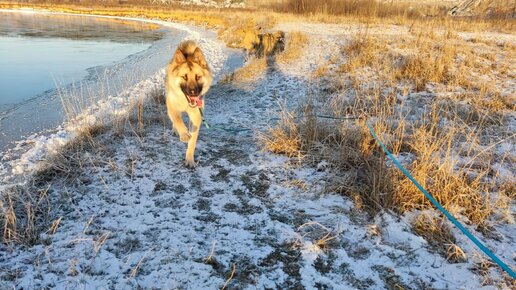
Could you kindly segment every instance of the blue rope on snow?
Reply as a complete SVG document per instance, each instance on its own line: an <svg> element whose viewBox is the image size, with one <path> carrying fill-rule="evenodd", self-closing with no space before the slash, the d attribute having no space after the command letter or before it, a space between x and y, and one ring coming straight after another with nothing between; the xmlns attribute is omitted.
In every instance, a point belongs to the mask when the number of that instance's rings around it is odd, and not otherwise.
<svg viewBox="0 0 516 290"><path fill-rule="evenodd" d="M514 279L516 280L516 273L492 252L457 220L427 191L422 187L408 171L399 162L379 139L371 125L366 122L366 124L374 138L378 142L382 149L394 163L425 196L434 206L438 209L461 231L479 248ZM210 130L215 129L219 129L231 132L238 132L252 130L247 128L227 128L220 126L210 127L206 121L202 110L200 109L202 120L207 128ZM339 120L352 119L359 119L362 117L337 117L322 115L313 115L314 117Z"/></svg>
<svg viewBox="0 0 516 290"><path fill-rule="evenodd" d="M500 259L483 244L444 208L436 199L417 182L414 178L399 162L379 139L371 125L366 123L372 135L380 145L382 149L394 163L412 182L425 196L434 206L438 209L460 230L478 247L497 264L504 270L514 279L516 280L516 273L506 264Z"/></svg>
<svg viewBox="0 0 516 290"><path fill-rule="evenodd" d="M238 133L238 132L251 131L251 129L247 128L228 128L223 126L217 125L210 126L206 120L204 114L203 110L200 108L199 107L199 111L201 115L202 121L207 129L210 130L215 130L217 129L229 132Z"/></svg>

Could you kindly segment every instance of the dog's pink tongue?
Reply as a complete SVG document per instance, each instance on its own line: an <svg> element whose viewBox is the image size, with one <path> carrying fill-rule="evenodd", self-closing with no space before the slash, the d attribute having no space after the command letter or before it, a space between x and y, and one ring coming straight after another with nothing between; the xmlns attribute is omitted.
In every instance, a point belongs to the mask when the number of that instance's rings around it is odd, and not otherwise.
<svg viewBox="0 0 516 290"><path fill-rule="evenodd" d="M195 104L199 107L201 107L203 103L203 100L199 97L190 97L190 102L192 102L190 103L195 102Z"/></svg>

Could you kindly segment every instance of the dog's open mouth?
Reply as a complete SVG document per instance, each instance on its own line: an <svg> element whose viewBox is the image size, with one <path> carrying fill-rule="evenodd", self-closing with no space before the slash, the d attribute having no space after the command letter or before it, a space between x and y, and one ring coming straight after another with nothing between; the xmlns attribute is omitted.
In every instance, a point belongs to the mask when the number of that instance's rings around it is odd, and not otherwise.
<svg viewBox="0 0 516 290"><path fill-rule="evenodd" d="M202 106L203 102L202 96L196 95L189 95L185 94L188 100L190 106L195 107L195 106L200 107Z"/></svg>

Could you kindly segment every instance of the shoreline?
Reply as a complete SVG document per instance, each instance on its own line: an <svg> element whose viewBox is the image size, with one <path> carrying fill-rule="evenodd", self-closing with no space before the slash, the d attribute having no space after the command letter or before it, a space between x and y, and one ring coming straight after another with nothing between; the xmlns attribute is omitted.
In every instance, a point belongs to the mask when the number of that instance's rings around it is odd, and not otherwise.
<svg viewBox="0 0 516 290"><path fill-rule="evenodd" d="M120 100L116 101L122 95L131 95L131 91L150 80L154 82L163 77L163 69L168 61L162 64L162 68L140 81L113 95L105 96L106 99L101 98L87 108L82 108L87 114L82 113L69 121L65 116L65 121L52 128L49 128L16 141L13 145L0 153L0 178L10 179L15 175L25 175L33 170L37 165L38 161L44 160L47 155L56 152L60 148L75 138L74 131L81 127L79 120L105 118L107 114L112 114L120 109ZM60 15L68 15L98 18L114 19L159 25L163 29L167 29L167 34L176 33L172 31L179 31L182 36L169 36L170 41L180 41L180 38L187 39L201 40L203 36L211 35L206 43L213 40L218 41L214 32L205 30L202 28L180 23L142 18L71 13L46 10L37 10L30 8L28 9L0 9L0 12L25 13ZM150 50L156 44L154 43L146 49L135 54L132 54L113 64L101 68L106 69L112 68L121 63L128 63L133 55L140 55ZM46 92L21 103L33 102L48 94ZM148 94L157 88L151 86L139 94ZM125 106L129 106L132 101L124 100ZM55 93L62 88L57 88L49 91ZM110 112L109 107L116 107L115 111ZM218 63L217 72L223 68ZM64 88L69 88L75 84L71 83ZM89 71L85 79L92 75ZM89 121L81 126L88 126ZM216 73L217 80L221 75ZM99 100L103 105L98 107ZM168 57L172 58L172 51ZM118 103L117 106L111 102ZM27 150L27 146L32 147ZM226 51L230 49L225 47Z"/></svg>
<svg viewBox="0 0 516 290"><path fill-rule="evenodd" d="M61 93L69 93L72 88L84 87L84 89L90 90L95 87L99 87L103 81L107 81L101 76L103 72L112 70L117 67L129 63L139 56L151 53L153 48L165 37L171 38L172 30L160 26L160 29L167 29L166 33L161 38L148 43L147 47L142 50L125 55L123 58L114 60L107 64L88 66L76 74L84 75L78 80L71 80L68 82L62 82L56 79L54 87L40 92L30 97L17 102L0 105L0 122L7 118L14 118L15 120L20 117L10 115L17 110L27 111L39 105L35 103L45 102L48 107L48 102L57 103L56 108L63 109L59 97ZM68 121L67 119L66 112L62 111L58 116L48 116L49 119L40 120L49 124L37 129L17 128L28 133L13 139L11 131L9 140L0 142L0 161L3 154L8 154L10 150L16 148L19 143L27 143L25 139L29 139L56 131L54 127L59 127ZM64 13L55 13L49 10L19 9L0 9L0 12L7 13L33 14L44 15L67 15L79 17L102 18L91 15ZM140 23L142 21L130 20L126 20ZM57 120L62 118L62 121Z"/></svg>

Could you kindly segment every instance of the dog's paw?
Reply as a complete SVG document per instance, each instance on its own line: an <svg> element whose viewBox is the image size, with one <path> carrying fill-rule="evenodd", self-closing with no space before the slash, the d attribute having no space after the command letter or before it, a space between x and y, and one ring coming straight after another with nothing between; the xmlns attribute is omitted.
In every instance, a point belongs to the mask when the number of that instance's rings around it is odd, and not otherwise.
<svg viewBox="0 0 516 290"><path fill-rule="evenodd" d="M173 136L179 136L179 134L178 130L174 127L173 128L173 133L172 131Z"/></svg>
<svg viewBox="0 0 516 290"><path fill-rule="evenodd" d="M187 168L194 168L198 165L197 164L194 160L195 159L186 159L184 163Z"/></svg>
<svg viewBox="0 0 516 290"><path fill-rule="evenodd" d="M181 142L188 143L189 139L190 141L191 135L187 132L180 134L180 138Z"/></svg>

